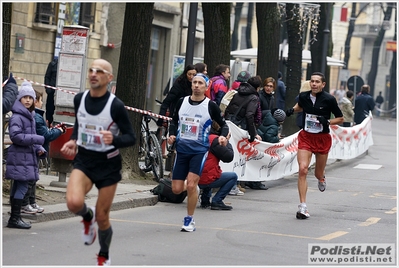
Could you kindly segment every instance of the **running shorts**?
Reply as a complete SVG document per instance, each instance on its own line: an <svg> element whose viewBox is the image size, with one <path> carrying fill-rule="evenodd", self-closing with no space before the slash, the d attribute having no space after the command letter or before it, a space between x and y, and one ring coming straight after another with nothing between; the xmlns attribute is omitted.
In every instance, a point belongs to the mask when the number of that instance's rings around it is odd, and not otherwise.
<svg viewBox="0 0 399 268"><path fill-rule="evenodd" d="M298 149L309 151L313 153L328 154L330 150L332 143L332 139L330 134L328 133L309 133L303 130L301 130L298 135Z"/></svg>

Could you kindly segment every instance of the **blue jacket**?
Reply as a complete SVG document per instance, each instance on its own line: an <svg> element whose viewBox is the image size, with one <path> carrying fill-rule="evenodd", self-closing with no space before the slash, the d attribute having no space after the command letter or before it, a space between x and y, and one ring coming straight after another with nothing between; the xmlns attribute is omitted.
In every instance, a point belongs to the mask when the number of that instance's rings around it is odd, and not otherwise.
<svg viewBox="0 0 399 268"><path fill-rule="evenodd" d="M364 119L369 115L369 111L371 111L375 108L375 104L374 100L372 96L366 93L363 93L356 97L355 101L354 116L354 120L356 124L361 124Z"/></svg>
<svg viewBox="0 0 399 268"><path fill-rule="evenodd" d="M28 109L24 107L20 101L15 101L12 110L13 114L10 119L9 124L9 135L13 144L8 148L5 178L21 181L39 180L38 157L38 151L45 151L42 145L44 142L44 137L36 134L36 130L34 116L35 112L30 113ZM40 156L40 158L46 158L47 152Z"/></svg>
<svg viewBox="0 0 399 268"><path fill-rule="evenodd" d="M48 128L46 123L43 117L44 111L37 108L36 107L34 116L36 123L36 133L39 135L43 136L45 139L43 146L46 151L49 152L49 143L54 140L58 138L62 133L63 132L59 129L55 128Z"/></svg>

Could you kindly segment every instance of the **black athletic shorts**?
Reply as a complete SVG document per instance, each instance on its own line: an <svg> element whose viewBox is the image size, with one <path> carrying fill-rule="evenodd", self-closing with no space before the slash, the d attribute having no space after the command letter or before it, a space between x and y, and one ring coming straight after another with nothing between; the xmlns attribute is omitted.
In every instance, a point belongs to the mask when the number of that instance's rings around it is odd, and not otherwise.
<svg viewBox="0 0 399 268"><path fill-rule="evenodd" d="M80 152L83 150L79 150L73 162L73 167L82 171L95 184L98 189L118 183L122 178L121 173L122 165L122 161L120 153L113 157L108 159L104 153L100 153L94 152L90 153L84 152Z"/></svg>

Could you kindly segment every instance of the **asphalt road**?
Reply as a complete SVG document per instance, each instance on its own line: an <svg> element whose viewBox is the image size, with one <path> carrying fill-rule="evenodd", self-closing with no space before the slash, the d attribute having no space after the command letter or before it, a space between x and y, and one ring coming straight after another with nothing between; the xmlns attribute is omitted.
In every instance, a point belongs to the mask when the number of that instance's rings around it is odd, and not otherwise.
<svg viewBox="0 0 399 268"><path fill-rule="evenodd" d="M159 203L155 206L130 209L111 212L111 220L114 233L110 253L112 266L211 266L268 266L273 265L308 266L308 245L311 243L323 246L327 243L339 244L348 243L353 244L366 243L372 245L380 243L394 243L397 247L397 121L374 119L372 123L374 144L367 153L355 159L336 162L326 168L327 188L324 193L318 192L316 179L310 174L308 178L309 185L307 202L311 218L306 220L299 220L295 218L298 202L297 184L294 176L267 183L270 188L266 191L248 189L243 197L228 196L225 201L233 206L233 211L216 211L197 209L195 213L197 231L190 233L179 232L183 218L186 214L186 203L179 204ZM34 224L30 230L20 230L3 227L3 247L2 266L14 265L57 266L94 265L99 248L98 240L92 246L84 246L80 239L82 225L78 217ZM372 266L380 265L373 262Z"/></svg>

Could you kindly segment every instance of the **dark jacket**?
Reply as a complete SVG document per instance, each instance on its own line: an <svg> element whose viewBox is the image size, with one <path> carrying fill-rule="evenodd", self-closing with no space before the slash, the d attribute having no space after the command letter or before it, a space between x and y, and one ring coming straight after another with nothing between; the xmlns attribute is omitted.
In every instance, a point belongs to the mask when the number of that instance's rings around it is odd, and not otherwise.
<svg viewBox="0 0 399 268"><path fill-rule="evenodd" d="M22 181L39 180L38 157L38 151L45 151L42 145L44 142L44 137L36 134L36 130L34 116L35 112L30 113L28 109L24 107L20 101L15 101L12 110L13 114L10 119L9 124L9 135L12 142L13 142L8 149L7 156L7 160L5 178ZM46 158L47 152L39 157L41 158Z"/></svg>
<svg viewBox="0 0 399 268"><path fill-rule="evenodd" d="M44 112L45 111L40 109L36 108L34 117L36 122L36 133L39 135L43 136L45 139L43 146L48 153L49 151L49 143L54 140L58 138L62 133L63 132L59 129L55 128L48 128L45 121L43 117Z"/></svg>
<svg viewBox="0 0 399 268"><path fill-rule="evenodd" d="M366 93L363 93L356 97L355 102L355 106L354 111L355 113L354 118L354 122L357 124L361 124L364 119L369 115L369 111L372 111L375 107L375 103L373 99L374 98L370 95Z"/></svg>
<svg viewBox="0 0 399 268"><path fill-rule="evenodd" d="M272 143L278 143L280 139L279 139L278 135L279 129L279 124L276 119L272 116L271 112L267 112L262 122L262 123L257 130L258 135L262 137L262 141Z"/></svg>
<svg viewBox="0 0 399 268"><path fill-rule="evenodd" d="M285 101L286 91L286 87L284 83L281 79L278 79L277 84L277 95L276 106L278 107L272 107L274 108L278 108L284 110L285 110Z"/></svg>
<svg viewBox="0 0 399 268"><path fill-rule="evenodd" d="M249 132L250 137L249 141L252 142L255 138L257 134L256 129L255 122L255 118L258 106L259 98L257 90L252 86L248 83L242 82L236 93L231 101L227 107L225 113L225 119L229 120L230 116L235 114L235 113L239 108L242 103L243 105L240 111L238 112L237 117L240 120L246 117L246 125L245 129Z"/></svg>
<svg viewBox="0 0 399 268"><path fill-rule="evenodd" d="M331 112L335 117L335 118L339 117L343 117L342 112L339 107L337 101L335 97L325 91L322 91L316 94L316 100L314 104L310 97L311 91L306 91L308 92L303 92L299 94L298 105L303 108L302 122L302 126L306 127L305 126L305 114L312 114L318 116L322 116L326 119L331 119ZM323 127L322 133L330 133L330 127Z"/></svg>
<svg viewBox="0 0 399 268"><path fill-rule="evenodd" d="M234 157L234 151L232 145L229 143L225 146L220 145L218 139L219 136L214 134L209 135L210 147L208 155L204 165L200 179L198 184L202 185L206 185L211 183L220 177L222 172L221 168L219 165L219 161L223 162L228 163L232 161Z"/></svg>
<svg viewBox="0 0 399 268"><path fill-rule="evenodd" d="M18 93L18 86L14 83L8 82L3 88L3 115L9 112L11 109L17 97Z"/></svg>
<svg viewBox="0 0 399 268"><path fill-rule="evenodd" d="M177 101L181 98L192 94L192 83L186 79L182 79L180 80L176 80L166 97L163 101L160 109L159 114L165 116L168 109L169 109L169 117L172 117ZM159 126L163 126L162 125L165 119L159 118L157 122L158 127Z"/></svg>
<svg viewBox="0 0 399 268"><path fill-rule="evenodd" d="M45 85L49 85L55 87L56 85L57 73L58 69L58 59L53 59L48 65L45 75L45 77L44 81ZM51 88L47 88L46 86L46 90ZM50 89L53 90L55 89Z"/></svg>
<svg viewBox="0 0 399 268"><path fill-rule="evenodd" d="M263 119L267 112L274 108L276 108L275 99L273 95L274 94L267 94L263 89L259 92L260 104L262 112L262 119Z"/></svg>

